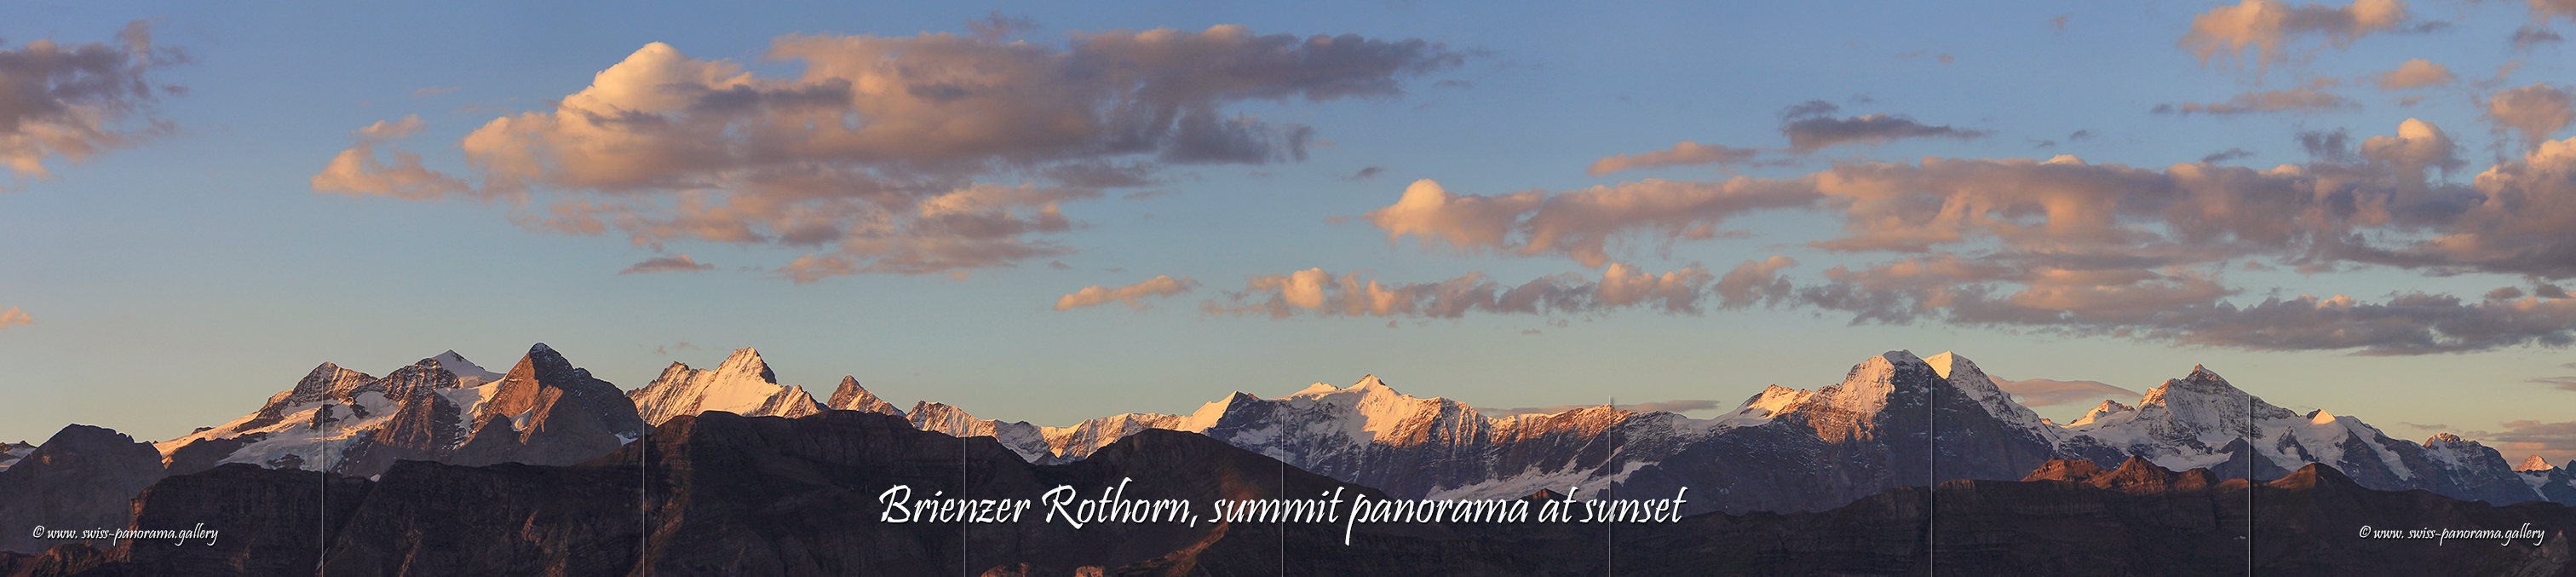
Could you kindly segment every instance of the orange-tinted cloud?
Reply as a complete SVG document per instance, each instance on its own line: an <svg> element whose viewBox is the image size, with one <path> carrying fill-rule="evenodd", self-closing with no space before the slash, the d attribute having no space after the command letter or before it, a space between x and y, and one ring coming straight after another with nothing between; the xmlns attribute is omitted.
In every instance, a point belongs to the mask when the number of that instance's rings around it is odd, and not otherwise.
<svg viewBox="0 0 2576 577"><path fill-rule="evenodd" d="M33 324L32 318L19 307L11 306L9 307L0 307L0 328L5 328L14 325L22 325Z"/></svg>
<svg viewBox="0 0 2576 577"><path fill-rule="evenodd" d="M353 132L357 143L337 154L321 171L310 178L310 184L315 190L353 195L385 195L414 200L428 200L470 191L464 181L423 167L421 154L396 150L393 163L389 165L380 160L375 149L379 145L418 133L425 124L416 114L395 122L380 121Z"/></svg>
<svg viewBox="0 0 2576 577"><path fill-rule="evenodd" d="M1200 310L1213 314L1262 314L1278 320L1299 317L1373 317L1458 318L1470 313L1552 315L1593 313L1625 308L1644 308L1668 314L1697 314L1703 311L1701 303L1715 277L1697 265L1656 275L1623 263L1610 263L1596 282L1574 273L1551 275L1508 287L1479 272L1441 281L1424 283L1390 283L1353 273L1336 275L1319 268L1278 275L1249 276L1244 290L1227 292L1224 298L1203 301Z"/></svg>
<svg viewBox="0 0 2576 577"><path fill-rule="evenodd" d="M2434 293L2401 293L2369 301L2340 295L2249 298L2222 275L2256 260L2320 272L2365 263L2442 275L2473 272L2553 279L2576 277L2576 140L2546 142L2528 154L2499 163L2465 184L2433 175L2465 168L2454 139L2430 122L2409 118L2391 135L2333 139L2317 162L2263 169L2184 162L2159 169L2090 163L2068 155L2047 160L1930 158L1915 163L1849 163L1794 177L1682 181L1650 180L1549 194L1535 190L1500 196L1461 195L1419 182L1395 205L1364 216L1396 238L1525 256L1561 256L1589 266L1611 265L1622 245L1660 246L1704 238L1726 221L1786 209L1823 211L1843 218L1842 232L1807 246L1851 255L1894 254L1892 260L1827 268L1818 276L1790 276L1788 257L1743 262L1702 290L1696 308L1804 307L1849 313L1855 323L1939 323L2054 334L2104 336L2263 350L2348 350L2367 355L2420 354L2576 344L2576 300L2551 283L2470 300ZM1389 293L1320 271L1265 279L1255 292L1277 301L1246 300L1219 310L1258 310L1280 316L1327 308L1334 295ZM1501 286L1473 275L1435 285L1392 285L1416 291L1412 302L1466 303L1420 310L1533 312L1485 303L1558 301L1501 299ZM1596 293L1571 293L1560 274L1514 290L1525 295L1576 295L1563 302L1596 303Z"/></svg>
<svg viewBox="0 0 2576 577"><path fill-rule="evenodd" d="M1407 80L1461 64L1465 56L1430 41L1256 34L1241 26L1077 34L1063 47L997 40L1026 28L1026 22L998 16L977 26L985 37L932 34L904 37L788 35L775 39L767 57L804 66L798 75L762 76L733 61L696 59L667 44L651 43L597 74L590 86L560 99L554 108L492 119L458 141L468 168L454 177L422 167L417 156L397 151L391 164L378 160L373 147L419 126L411 121L373 126L314 179L316 189L416 199L463 197L510 201L522 211L512 218L535 228L578 234L624 233L634 244L658 247L672 241L766 244L821 250L777 271L802 283L844 273L951 274L1073 252L1045 237L1079 227L1059 210L1064 203L1102 198L1104 189L1152 186L1167 167L1192 164L1260 164L1303 160L1313 129L1229 110L1244 102L1308 102L1401 96Z"/></svg>
<svg viewBox="0 0 2576 577"><path fill-rule="evenodd" d="M2396 90L2444 85L2456 81L2457 77L2443 65L2420 58L2407 60L2395 69L2372 75L2374 83L2380 88L2386 90Z"/></svg>
<svg viewBox="0 0 2576 577"><path fill-rule="evenodd" d="M1115 301L1139 310L1149 307L1142 299L1153 298L1165 298L1189 292L1201 284L1197 281L1186 277L1176 279L1167 275L1159 275L1151 279L1127 286L1112 288L1097 285L1086 287L1074 293L1064 295L1053 305L1053 310L1061 311L1100 305Z"/></svg>
<svg viewBox="0 0 2576 577"><path fill-rule="evenodd" d="M2287 46L2301 37L2322 36L2326 44L2341 47L2371 33L2394 31L2409 18L2404 3L2396 0L2358 0L2340 7L2312 4L2294 6L2275 0L2244 0L2235 6L2222 6L2196 16L2189 31L2178 42L2178 46L2192 53L2206 63L2222 53L2234 61L2244 58L2250 48L2257 62L2265 65L2287 59L2290 55Z"/></svg>
<svg viewBox="0 0 2576 577"><path fill-rule="evenodd" d="M2021 404L2034 407L2070 405L2092 405L2103 399L2133 399L2141 395L2137 392L2100 382L2087 380L2067 381L2036 379L2013 381L1995 378L1996 386L2003 391L2014 396Z"/></svg>
<svg viewBox="0 0 2576 577"><path fill-rule="evenodd" d="M1762 150L1753 148L1738 148L1721 145L1704 145L1690 141L1681 141L1669 149L1632 155L1621 154L1599 159L1588 168L1587 173L1597 176L1630 169L1713 164L1724 165L1738 165L1750 163Z"/></svg>
<svg viewBox="0 0 2576 577"><path fill-rule="evenodd" d="M2576 96L2565 90L2545 84L2534 84L2529 86L2499 90L2485 104L2486 117L2494 124L2497 133L2518 132L2526 145L2535 147L2576 120Z"/></svg>

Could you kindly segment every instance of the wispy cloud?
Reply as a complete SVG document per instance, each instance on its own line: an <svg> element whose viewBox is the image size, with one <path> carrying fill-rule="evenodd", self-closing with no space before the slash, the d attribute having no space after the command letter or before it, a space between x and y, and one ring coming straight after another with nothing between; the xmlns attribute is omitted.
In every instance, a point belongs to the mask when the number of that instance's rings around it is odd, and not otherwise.
<svg viewBox="0 0 2576 577"><path fill-rule="evenodd" d="M1754 148L1738 148L1719 145L1704 145L1690 141L1681 141L1668 149L1631 155L1621 154L1599 159L1587 169L1587 173L1596 176L1632 169L1714 164L1723 165L1740 165L1752 162L1762 151Z"/></svg>
<svg viewBox="0 0 2576 577"><path fill-rule="evenodd" d="M2282 90L2241 93L2224 102L2200 103L2160 104L2151 109L2151 113L2187 115L2197 114L2228 115L2275 112L2312 113L2358 108L2359 104L2347 98L2305 87Z"/></svg>
<svg viewBox="0 0 2576 577"><path fill-rule="evenodd" d="M2015 398L2019 403L2033 407L2074 405L2090 406L2104 399L2134 399L2142 396L2138 392L2096 381L2084 380L2066 381L2043 379L2011 381L1995 378L1997 387Z"/></svg>
<svg viewBox="0 0 2576 577"><path fill-rule="evenodd" d="M33 324L32 317L25 312L19 307L11 306L9 307L0 307L0 329L4 329L10 326Z"/></svg>
<svg viewBox="0 0 2576 577"><path fill-rule="evenodd" d="M644 274L666 272L698 272L712 269L714 265L696 262L687 254L669 256L655 257L637 263L619 272L620 275L633 274Z"/></svg>
<svg viewBox="0 0 2576 577"><path fill-rule="evenodd" d="M1135 284L1114 288L1097 285L1086 287L1074 293L1064 295L1053 305L1053 310L1061 311L1100 305L1115 301L1139 310L1149 308L1143 300L1165 298L1189 292L1199 286L1199 282L1186 277L1176 278L1165 275L1158 276Z"/></svg>
<svg viewBox="0 0 2576 577"><path fill-rule="evenodd" d="M1611 263L1596 280L1572 273L1545 276L1509 287L1479 272L1436 282L1386 282L1356 272L1337 275L1318 268L1277 275L1258 275L1248 278L1244 290L1227 292L1224 298L1203 301L1200 310L1212 314L1265 315L1278 320L1300 317L1375 317L1458 318L1470 313L1550 315L1595 313L1624 308L1642 308L1666 313L1699 314L1716 277L1697 265L1656 275L1626 264Z"/></svg>
<svg viewBox="0 0 2576 577"><path fill-rule="evenodd" d="M2562 390L2576 391L2576 376L2560 376L2556 377L2546 377L2529 379L2528 382L2549 385Z"/></svg>

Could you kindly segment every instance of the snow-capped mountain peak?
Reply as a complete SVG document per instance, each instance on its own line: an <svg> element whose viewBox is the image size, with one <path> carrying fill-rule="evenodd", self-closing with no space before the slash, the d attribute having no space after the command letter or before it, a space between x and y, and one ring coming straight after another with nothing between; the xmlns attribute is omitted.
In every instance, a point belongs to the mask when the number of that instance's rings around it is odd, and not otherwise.
<svg viewBox="0 0 2576 577"><path fill-rule="evenodd" d="M2081 427L2092 424L2103 418L2111 415L2133 411L2134 407L2106 399L2102 403L2076 420L2064 425L2065 428Z"/></svg>
<svg viewBox="0 0 2576 577"><path fill-rule="evenodd" d="M710 411L724 411L746 416L770 416L797 417L821 412L822 408L803 388L778 384L775 374L754 348L736 349L715 369L692 369L686 363L673 362L656 380L628 394L647 423L655 425L675 417Z"/></svg>
<svg viewBox="0 0 2576 577"><path fill-rule="evenodd" d="M490 371L468 360L451 349L429 359L436 361L440 366L458 379L458 386L469 388L501 380L506 375Z"/></svg>
<svg viewBox="0 0 2576 577"><path fill-rule="evenodd" d="M2528 472L2536 471L2544 472L2558 468L2549 463L2542 457L2536 454L2530 456L2514 469L2517 471Z"/></svg>
<svg viewBox="0 0 2576 577"><path fill-rule="evenodd" d="M2008 425L2053 441L2058 428L2047 424L2033 411L2011 399L2011 395L1997 386L1995 379L1983 372L1973 361L1955 353L1947 351L1922 360L1952 386L1984 408L1989 415Z"/></svg>

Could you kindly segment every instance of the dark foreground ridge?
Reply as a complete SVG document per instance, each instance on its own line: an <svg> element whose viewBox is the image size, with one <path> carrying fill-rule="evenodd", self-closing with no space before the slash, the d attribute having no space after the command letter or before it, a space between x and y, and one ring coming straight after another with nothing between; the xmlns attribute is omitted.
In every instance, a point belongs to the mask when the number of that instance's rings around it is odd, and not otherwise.
<svg viewBox="0 0 2576 577"><path fill-rule="evenodd" d="M2207 470L2173 472L2136 458L2108 472L2088 461L2050 461L2021 481L1952 480L1933 490L1899 486L1820 513L1701 514L1673 523L1604 525L1496 524L1360 525L1346 546L1340 524L1095 524L1078 531L1030 513L1017 524L884 523L877 496L893 485L984 498L1034 498L1059 484L1078 487L1086 500L1127 478L1129 500L1188 499L1204 518L1210 500L1329 494L1383 494L1315 475L1201 435L1156 430L1134 434L1074 464L1033 466L990 438L961 439L915 429L899 417L847 410L790 419L713 413L670 419L641 443L576 466L497 465L477 467L398 461L378 481L237 464L163 479L137 497L134 529L187 528L199 522L223 532L217 544L129 541L104 549L70 542L36 555L0 553L0 576L311 575L327 560L326 575L994 575L1600 575L1761 575L2145 575L2242 575L2249 562L2262 575L2576 575L2566 538L2576 510L2544 501L2497 506L2419 491L2368 490L2332 468L2314 464L2267 483L2220 479ZM2542 541L2374 539L2359 537L2361 528L2507 530L2543 529ZM638 511L639 461L651 492Z"/></svg>

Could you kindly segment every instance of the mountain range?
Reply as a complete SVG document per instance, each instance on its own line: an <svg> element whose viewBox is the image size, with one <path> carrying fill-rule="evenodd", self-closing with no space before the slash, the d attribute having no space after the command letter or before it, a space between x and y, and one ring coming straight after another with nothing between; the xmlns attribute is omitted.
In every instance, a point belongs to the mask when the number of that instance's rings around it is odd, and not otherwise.
<svg viewBox="0 0 2576 577"><path fill-rule="evenodd" d="M1414 523L1095 523L1077 530L1059 521L978 524L885 522L879 495L898 484L920 492L979 498L1029 496L1062 484L1088 493L1123 484L1125 499L1207 501L1334 493L1380 501L1388 494L1316 475L1205 435L1149 429L1104 445L1077 462L1036 465L990 437L958 439L886 413L828 411L791 419L712 412L668 418L642 441L570 467L509 464L475 467L403 460L374 479L234 463L161 481L132 499L136 527L185 527L209 518L226 521L221 539L178 546L133 540L102 548L67 542L35 554L0 552L0 574L12 577L255 576L316 573L338 576L519 575L980 575L986 577L1142 575L1914 575L2210 575L2252 571L2267 575L2576 575L2565 528L2576 524L2576 508L2537 502L2501 506L2426 493L2371 491L2326 464L2310 464L2270 483L2222 478L2208 469L2172 471L2136 456L2107 471L2086 460L2049 460L2015 480L1965 480L1888 488L1821 512L1694 515L1671 522L1623 524L1426 522ZM2355 527L2497 530L2544 528L2538 538L2382 540L2354 538Z"/></svg>
<svg viewBox="0 0 2576 577"><path fill-rule="evenodd" d="M2576 505L2576 463L2554 468L2534 459L2514 467L2492 448L2444 433L2420 444L2398 440L2355 418L2318 411L2298 415L2237 388L2203 366L2150 390L2134 405L2108 402L2065 426L2046 421L2015 401L1970 359L1948 352L1923 359L1903 350L1867 357L1835 384L1810 391L1771 386L1728 412L1704 419L1595 406L1554 413L1488 417L1463 401L1405 395L1373 375L1343 388L1319 383L1275 399L1237 392L1186 415L1129 413L1055 427L975 418L960 408L924 400L902 411L845 376L825 403L779 378L755 349L738 349L711 370L674 363L640 389L621 391L538 343L506 373L489 372L450 350L376 378L326 362L243 418L149 446L96 427L70 426L0 473L0 526L47 524L61 518L116 519L142 486L235 464L375 479L406 462L566 466L596 460L677 419L715 413L795 418L851 411L898 417L912 430L986 439L1027 465L1048 466L1084 463L1124 439L1161 430L1192 434L1283 462L1286 466L1406 498L1516 498L1545 490L1658 496L1693 487L1685 513L1814 512L1834 509L1897 487L1926 487L1957 479L2014 480L2055 460L2083 461L2111 471L2137 459L2170 470L2209 469L2221 479L2281 480L2310 464L2326 464L2365 489L2416 490L2499 505L2538 500ZM34 553L32 539L0 536L0 549ZM115 482L80 481L104 473Z"/></svg>

